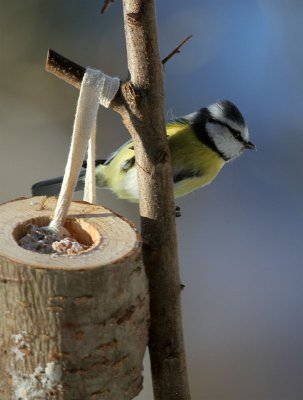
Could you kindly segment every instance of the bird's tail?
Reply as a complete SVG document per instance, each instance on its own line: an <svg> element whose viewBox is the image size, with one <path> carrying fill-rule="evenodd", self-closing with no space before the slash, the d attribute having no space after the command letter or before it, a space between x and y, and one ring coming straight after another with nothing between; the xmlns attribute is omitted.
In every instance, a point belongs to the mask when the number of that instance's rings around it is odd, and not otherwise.
<svg viewBox="0 0 303 400"><path fill-rule="evenodd" d="M50 196L55 195L59 195L63 179L63 177L54 178L38 182L33 185L31 189L33 196L38 196L43 195ZM83 161L82 168L74 191L80 191L84 189L84 184L86 172L87 165L87 161ZM104 164L106 160L95 160L96 167Z"/></svg>
<svg viewBox="0 0 303 400"><path fill-rule="evenodd" d="M32 193L33 196L37 196L46 195L46 196L59 195L63 179L63 177L56 177L58 178L54 178L38 182L33 185L31 189ZM79 176L75 191L83 190L84 188L85 169L82 169Z"/></svg>

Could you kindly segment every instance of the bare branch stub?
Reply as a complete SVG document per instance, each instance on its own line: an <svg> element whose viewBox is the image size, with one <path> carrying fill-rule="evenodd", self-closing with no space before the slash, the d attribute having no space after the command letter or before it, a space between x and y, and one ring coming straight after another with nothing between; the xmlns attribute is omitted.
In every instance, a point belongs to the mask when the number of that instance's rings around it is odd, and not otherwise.
<svg viewBox="0 0 303 400"><path fill-rule="evenodd" d="M82 80L86 70L84 67L72 61L53 50L49 48L46 63L46 71L50 72L67 83L73 86L78 89L80 89ZM121 114L123 109L123 98L122 93L121 86L110 106L117 112ZM126 83L121 83L122 86Z"/></svg>
<svg viewBox="0 0 303 400"><path fill-rule="evenodd" d="M52 73L61 79L75 87L79 89L81 85L82 80L85 73L85 68L64 57L58 53L51 49L48 50L46 65L46 70Z"/></svg>
<svg viewBox="0 0 303 400"><path fill-rule="evenodd" d="M101 10L101 14L104 14L107 10L111 4L112 3L114 3L114 0L104 0L104 3Z"/></svg>
<svg viewBox="0 0 303 400"><path fill-rule="evenodd" d="M185 43L191 39L193 35L191 34L186 38L177 46L162 60L162 64L165 65L166 62L176 54L180 53L180 49Z"/></svg>

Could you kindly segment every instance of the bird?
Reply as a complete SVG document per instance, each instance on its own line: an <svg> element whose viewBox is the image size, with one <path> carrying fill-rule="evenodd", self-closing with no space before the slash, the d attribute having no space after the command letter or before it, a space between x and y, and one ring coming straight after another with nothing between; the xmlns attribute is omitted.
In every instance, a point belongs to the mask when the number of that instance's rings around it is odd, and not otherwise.
<svg viewBox="0 0 303 400"><path fill-rule="evenodd" d="M174 191L175 198L181 197L212 182L225 164L238 157L246 149L256 149L255 145L249 141L249 133L247 125L243 116L237 107L230 100L222 100L184 116L171 119L166 126L166 132L171 155ZM133 202L138 202L139 196L134 146L132 140L129 140L114 152L105 160L96 160L96 187L109 189L120 198ZM47 195L59 195L63 177L59 177L38 182L32 186L32 196ZM84 162L75 190L83 190L84 186L86 162Z"/></svg>

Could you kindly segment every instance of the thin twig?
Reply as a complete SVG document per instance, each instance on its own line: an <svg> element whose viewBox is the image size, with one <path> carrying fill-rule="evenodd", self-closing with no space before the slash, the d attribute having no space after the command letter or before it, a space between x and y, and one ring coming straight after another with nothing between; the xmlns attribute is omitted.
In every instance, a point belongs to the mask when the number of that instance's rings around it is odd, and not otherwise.
<svg viewBox="0 0 303 400"><path fill-rule="evenodd" d="M104 2L103 6L101 10L101 14L105 13L109 7L111 3L114 3L114 0L104 0Z"/></svg>
<svg viewBox="0 0 303 400"><path fill-rule="evenodd" d="M193 35L191 34L186 38L177 46L167 55L162 61L162 63L164 66L166 62L175 55L175 54L180 53L180 49L185 43L191 39Z"/></svg>

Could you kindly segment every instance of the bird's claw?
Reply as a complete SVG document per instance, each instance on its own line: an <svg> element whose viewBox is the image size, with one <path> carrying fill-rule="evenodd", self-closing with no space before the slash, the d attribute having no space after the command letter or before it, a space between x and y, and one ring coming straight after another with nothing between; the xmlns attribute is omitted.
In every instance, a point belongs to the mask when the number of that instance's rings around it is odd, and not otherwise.
<svg viewBox="0 0 303 400"><path fill-rule="evenodd" d="M176 218L181 217L181 208L178 206L176 206L175 209L175 216Z"/></svg>

